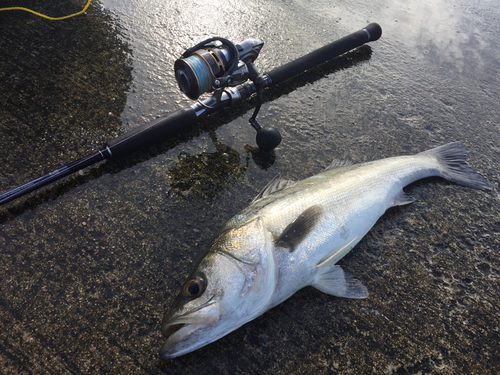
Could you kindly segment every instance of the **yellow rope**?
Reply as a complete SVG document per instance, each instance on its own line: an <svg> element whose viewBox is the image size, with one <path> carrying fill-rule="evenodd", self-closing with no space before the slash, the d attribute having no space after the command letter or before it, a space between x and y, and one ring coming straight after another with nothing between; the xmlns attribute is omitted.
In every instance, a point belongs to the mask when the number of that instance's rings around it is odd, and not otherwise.
<svg viewBox="0 0 500 375"><path fill-rule="evenodd" d="M51 17L37 12L27 8L21 7L16 7L0 8L0 11L13 10L21 10L29 12L41 17L51 20L61 20L76 16L81 14L85 12L89 6L92 0L88 0L87 4L85 6L82 11L69 15L61 17Z"/></svg>

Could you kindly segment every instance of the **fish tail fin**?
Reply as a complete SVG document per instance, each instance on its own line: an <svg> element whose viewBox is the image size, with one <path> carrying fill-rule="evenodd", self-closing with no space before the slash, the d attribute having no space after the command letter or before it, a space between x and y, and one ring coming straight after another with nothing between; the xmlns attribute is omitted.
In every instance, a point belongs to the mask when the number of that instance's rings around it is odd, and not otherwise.
<svg viewBox="0 0 500 375"><path fill-rule="evenodd" d="M438 161L441 167L440 173L443 178L456 183L473 188L487 190L492 190L493 186L490 182L480 175L472 168L466 164L466 150L462 142L452 142L421 153L434 156Z"/></svg>

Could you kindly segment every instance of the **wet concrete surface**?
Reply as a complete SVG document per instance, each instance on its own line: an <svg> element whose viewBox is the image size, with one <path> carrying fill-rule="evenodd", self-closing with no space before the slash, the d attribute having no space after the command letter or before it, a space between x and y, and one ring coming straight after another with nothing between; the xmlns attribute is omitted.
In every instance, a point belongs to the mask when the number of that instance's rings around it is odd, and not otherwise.
<svg viewBox="0 0 500 375"><path fill-rule="evenodd" d="M6 191L100 148L102 144L127 130L192 103L179 92L173 77L173 62L185 49L215 34L238 42L249 37L263 38L266 43L256 65L265 72L376 21L383 27L382 39L269 91L259 117L263 126L278 128L284 139L271 158L255 153L255 131L247 124L255 100L206 119L193 132L117 161L108 161L0 208L0 374L48 373L283 374L381 373L490 374L500 373L499 335L500 263L498 255L500 241L499 194L500 128L499 11L494 1L480 2L427 0L415 2L292 2L165 2L135 0L94 2L85 15L53 23L23 12L0 12L0 191ZM371 295L365 300L342 300L308 288L222 339L191 354L163 362L157 356L163 339L159 330L162 317L198 257L223 223L247 204L267 182L279 172L291 179L300 179L320 171L337 157L358 162L417 152L458 139L469 149L469 162L496 186L492 192L476 191L432 178L412 184L406 191L421 198L414 204L389 210L341 264L366 285ZM32 8L59 16L81 10L85 1L29 2ZM12 1L6 5L28 5Z"/></svg>

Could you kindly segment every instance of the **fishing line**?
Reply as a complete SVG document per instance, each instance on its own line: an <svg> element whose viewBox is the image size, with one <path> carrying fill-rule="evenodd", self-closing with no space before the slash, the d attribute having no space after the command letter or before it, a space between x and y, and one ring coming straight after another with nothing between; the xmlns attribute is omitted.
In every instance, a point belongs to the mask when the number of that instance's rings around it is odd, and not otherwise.
<svg viewBox="0 0 500 375"><path fill-rule="evenodd" d="M199 85L199 92L204 93L210 91L212 84L213 78L213 74L210 68L207 69L207 67L203 60L197 56L191 56L184 59L184 62L191 67L192 70Z"/></svg>
<svg viewBox="0 0 500 375"><path fill-rule="evenodd" d="M41 17L44 18L51 20L61 20L73 17L81 14L85 12L88 8L92 0L88 0L87 4L85 6L82 11L72 14L66 16L58 17L53 17L45 15L30 9L22 7L14 7L0 8L0 11L15 10L21 10L29 12Z"/></svg>

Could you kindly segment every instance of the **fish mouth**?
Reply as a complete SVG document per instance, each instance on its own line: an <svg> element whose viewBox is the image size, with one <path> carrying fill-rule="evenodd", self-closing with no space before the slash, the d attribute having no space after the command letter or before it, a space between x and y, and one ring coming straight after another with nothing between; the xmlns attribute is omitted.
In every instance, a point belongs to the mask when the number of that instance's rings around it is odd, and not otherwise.
<svg viewBox="0 0 500 375"><path fill-rule="evenodd" d="M171 336L176 332L186 325L185 323L180 323L182 324L176 324L168 325L168 324L163 327L162 328L162 334L163 334L165 338L169 338Z"/></svg>
<svg viewBox="0 0 500 375"><path fill-rule="evenodd" d="M189 342L189 338L193 333L206 325L216 323L219 319L219 306L215 300L209 300L208 302L200 306L181 315L174 317L163 324L161 331L166 340L160 351L160 357L165 360L176 357L191 351L197 348L197 342Z"/></svg>

